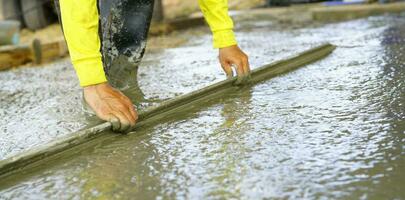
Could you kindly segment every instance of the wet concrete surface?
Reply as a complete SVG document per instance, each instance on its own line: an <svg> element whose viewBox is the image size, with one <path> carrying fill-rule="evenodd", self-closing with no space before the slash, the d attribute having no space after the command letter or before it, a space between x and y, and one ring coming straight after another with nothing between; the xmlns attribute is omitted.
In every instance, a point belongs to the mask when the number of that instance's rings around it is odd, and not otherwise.
<svg viewBox="0 0 405 200"><path fill-rule="evenodd" d="M86 149L68 158L62 158L46 167L18 177L1 181L0 198L8 198L113 199L150 198L163 199L169 198L188 199L255 199L270 198L313 199L317 198L350 199L405 199L404 185L405 149L405 98L404 94L405 74L404 61L405 45L405 15L392 15L339 23L288 28L268 21L264 18L254 20L245 18L239 22L237 36L242 47L250 56L251 66L256 67L293 54L325 41L330 42L338 46L334 53L323 60L301 69L212 101L195 108L195 112L179 113L177 117L130 135L116 138ZM89 124L80 108L81 96L73 71L68 61L63 61L45 68L24 68L0 73L1 89L0 113L1 147L1 159L16 153L81 128ZM181 36L191 38L188 43L179 47L147 53L138 75L139 84L145 95L146 100L140 108L192 91L225 78L216 60L216 51L212 50L209 34L198 36L186 32Z"/></svg>
<svg viewBox="0 0 405 200"><path fill-rule="evenodd" d="M82 96L78 81L71 63L67 58L49 65L43 66L29 66L0 72L0 82L2 86L0 90L0 119L4 119L0 122L0 159L4 159L23 151L50 141L56 138L79 130L85 127L95 124L99 121L93 117L88 115L82 105ZM161 48L157 48L159 43L164 47L172 47L185 43L183 38L179 37L176 34L158 38L151 39L152 43L148 53L144 59L144 63L149 63L153 67L157 63L156 59L163 57ZM158 96L153 96L155 91L160 91L162 87L155 86L143 91L150 96L146 103L144 98L136 100L135 104L140 104L139 108L149 106L168 98L183 93L179 90L173 94L168 94L162 99L158 99ZM201 35L200 31L207 32L206 27L198 30L191 30L184 33L189 37L192 35ZM139 76L139 82L144 82L145 70L141 68ZM166 94L159 94L163 97Z"/></svg>

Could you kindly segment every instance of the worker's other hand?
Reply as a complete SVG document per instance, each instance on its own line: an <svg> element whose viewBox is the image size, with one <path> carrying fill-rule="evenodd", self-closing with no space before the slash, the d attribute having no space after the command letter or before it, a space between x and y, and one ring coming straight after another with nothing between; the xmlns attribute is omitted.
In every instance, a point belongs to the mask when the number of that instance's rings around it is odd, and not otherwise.
<svg viewBox="0 0 405 200"><path fill-rule="evenodd" d="M119 91L110 86L107 82L95 85L87 86L83 88L84 92L84 98L87 103L93 110L100 119L111 122L113 131L122 132L126 132L132 129L135 124L138 117L137 113L132 103L129 98Z"/></svg>
<svg viewBox="0 0 405 200"><path fill-rule="evenodd" d="M249 64L248 57L237 45L227 47L219 49L219 57L220 63L228 78L230 78L234 76L232 68L234 66L238 77L236 84L240 84L245 82L249 79L250 75L250 68Z"/></svg>

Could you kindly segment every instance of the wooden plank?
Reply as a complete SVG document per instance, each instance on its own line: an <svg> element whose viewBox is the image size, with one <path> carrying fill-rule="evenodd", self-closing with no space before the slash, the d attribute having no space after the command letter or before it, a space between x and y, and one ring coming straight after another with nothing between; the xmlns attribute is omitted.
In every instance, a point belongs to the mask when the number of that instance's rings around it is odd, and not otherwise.
<svg viewBox="0 0 405 200"><path fill-rule="evenodd" d="M15 46L4 46L0 47L0 70L4 70L17 66L24 64L30 61L32 59L30 58L31 54L30 49L28 45L17 45Z"/></svg>
<svg viewBox="0 0 405 200"><path fill-rule="evenodd" d="M60 38L53 41L44 43L41 45L42 57L42 61L46 62L47 61L54 60L55 58L59 58L64 56L68 54L68 49L65 40L62 38Z"/></svg>
<svg viewBox="0 0 405 200"><path fill-rule="evenodd" d="M47 144L24 152L7 159L0 161L0 179L10 176L25 169L27 169L31 166L40 166L46 164L48 160L63 155L63 152L77 148L79 149L85 145L95 141L95 139L104 139L116 136L116 134L111 134L105 131L111 129L111 125L108 121L98 125L76 132ZM139 112L139 119L134 131L149 124L152 124L161 119L175 115L177 110L186 110L203 102L214 99L219 96L223 96L224 92L228 92L236 90L239 86L235 86L236 77L234 77L214 84L196 91L177 97L171 100L166 101L155 107L148 108ZM269 64L253 70L251 74L251 83L253 84L279 75L316 61L330 54L336 47L330 44L324 44L299 54L280 61Z"/></svg>
<svg viewBox="0 0 405 200"><path fill-rule="evenodd" d="M34 62L38 64L56 59L64 56L68 54L68 49L64 39L63 38L59 38L52 41L42 43L35 39L31 45L22 45L6 46L0 47L0 70L3 70L25 64L29 62Z"/></svg>

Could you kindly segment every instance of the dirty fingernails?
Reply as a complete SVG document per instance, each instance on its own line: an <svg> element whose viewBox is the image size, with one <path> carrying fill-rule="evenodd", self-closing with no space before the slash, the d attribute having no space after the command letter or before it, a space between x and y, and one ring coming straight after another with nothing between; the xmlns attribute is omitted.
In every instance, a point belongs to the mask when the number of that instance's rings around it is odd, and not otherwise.
<svg viewBox="0 0 405 200"><path fill-rule="evenodd" d="M115 117L112 117L110 120L111 125L112 123L112 130L115 131L119 131L121 127L121 125L119 119Z"/></svg>
<svg viewBox="0 0 405 200"><path fill-rule="evenodd" d="M237 85L242 85L248 83L250 79L250 75L246 75L245 74L238 76L237 79L234 84Z"/></svg>
<svg viewBox="0 0 405 200"><path fill-rule="evenodd" d="M130 126L130 124L128 123L122 123L119 131L123 133L125 133L129 130Z"/></svg>

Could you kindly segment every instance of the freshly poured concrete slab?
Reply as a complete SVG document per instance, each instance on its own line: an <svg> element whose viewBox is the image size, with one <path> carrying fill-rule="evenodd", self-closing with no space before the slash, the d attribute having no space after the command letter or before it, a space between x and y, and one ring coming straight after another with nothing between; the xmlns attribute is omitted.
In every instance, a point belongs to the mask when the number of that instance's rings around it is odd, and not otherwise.
<svg viewBox="0 0 405 200"><path fill-rule="evenodd" d="M73 133L68 136L47 144L11 157L0 162L0 176L3 177L11 175L23 169L32 164L37 166L43 164L42 160L60 155L63 151L75 148L80 148L81 144L85 144L97 138L102 139L110 138L116 136L105 131L111 128L109 121L95 126ZM201 89L164 102L157 106L149 108L139 113L139 122L135 129L145 126L160 119L165 118L177 110L183 110L191 106L207 100L224 93L237 90L239 87L234 85L236 78L225 80ZM297 68L316 61L330 54L336 47L330 44L323 44L292 57L267 65L263 66L252 71L251 84L259 82L276 76L283 73L293 70Z"/></svg>

